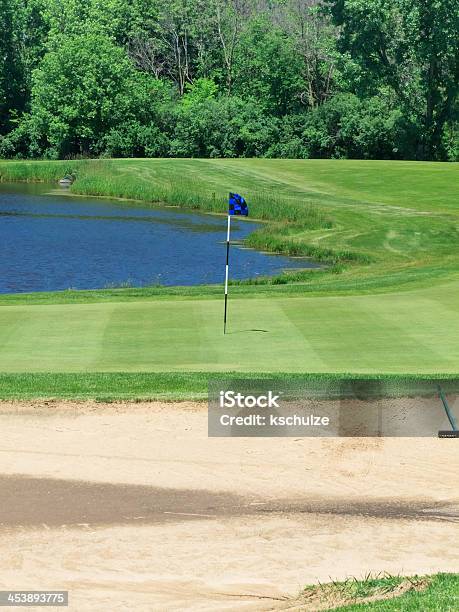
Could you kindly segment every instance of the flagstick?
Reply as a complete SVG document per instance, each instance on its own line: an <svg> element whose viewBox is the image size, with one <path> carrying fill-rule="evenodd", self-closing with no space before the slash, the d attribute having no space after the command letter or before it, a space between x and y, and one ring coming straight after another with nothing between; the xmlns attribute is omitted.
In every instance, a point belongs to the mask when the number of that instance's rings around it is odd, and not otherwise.
<svg viewBox="0 0 459 612"><path fill-rule="evenodd" d="M230 241L231 221L231 217L232 216L228 215L227 238L226 262L225 286L225 298L224 321L224 334L226 334L227 320L227 311L228 291L229 269L229 259Z"/></svg>

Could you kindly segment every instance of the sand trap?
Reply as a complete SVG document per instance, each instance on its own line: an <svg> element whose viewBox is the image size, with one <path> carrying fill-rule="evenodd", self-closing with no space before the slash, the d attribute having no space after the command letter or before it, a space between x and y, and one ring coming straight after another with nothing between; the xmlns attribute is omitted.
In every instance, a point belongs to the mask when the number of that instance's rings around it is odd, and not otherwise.
<svg viewBox="0 0 459 612"><path fill-rule="evenodd" d="M69 589L71 610L262 610L283 607L285 597L295 597L304 584L384 571L409 574L459 570L458 552L447 544L457 537L459 506L457 476L459 466L458 441L432 438L266 439L207 439L207 406L200 404L114 404L37 402L0 405L1 440L0 445L0 589Z"/></svg>

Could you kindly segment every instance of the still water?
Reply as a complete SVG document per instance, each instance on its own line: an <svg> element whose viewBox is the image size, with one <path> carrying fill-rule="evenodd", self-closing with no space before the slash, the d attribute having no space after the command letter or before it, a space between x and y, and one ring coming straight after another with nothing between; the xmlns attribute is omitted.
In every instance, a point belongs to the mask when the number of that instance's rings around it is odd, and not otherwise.
<svg viewBox="0 0 459 612"><path fill-rule="evenodd" d="M0 184L0 293L11 293L73 289L91 289L124 286L140 287L154 284L171 285L196 285L206 283L221 283L224 279L226 227L226 218L163 207L150 208L114 201L91 198L75 198L56 192L55 186L12 184ZM303 260L261 253L234 245L231 251L231 279L243 279L276 274L287 268L317 267L313 263ZM232 240L241 241L258 226L253 222L236 219L232 223Z"/></svg>

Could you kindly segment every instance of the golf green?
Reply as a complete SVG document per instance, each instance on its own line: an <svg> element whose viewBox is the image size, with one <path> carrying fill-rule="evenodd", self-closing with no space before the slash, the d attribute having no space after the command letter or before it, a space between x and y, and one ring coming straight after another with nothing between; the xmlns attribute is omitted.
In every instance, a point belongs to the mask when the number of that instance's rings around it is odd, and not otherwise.
<svg viewBox="0 0 459 612"><path fill-rule="evenodd" d="M459 281L433 287L395 293L355 296L234 298L230 302L229 334L222 336L222 299L161 299L85 304L19 305L0 307L0 372L164 372L168 371L319 372L455 373L459 362Z"/></svg>

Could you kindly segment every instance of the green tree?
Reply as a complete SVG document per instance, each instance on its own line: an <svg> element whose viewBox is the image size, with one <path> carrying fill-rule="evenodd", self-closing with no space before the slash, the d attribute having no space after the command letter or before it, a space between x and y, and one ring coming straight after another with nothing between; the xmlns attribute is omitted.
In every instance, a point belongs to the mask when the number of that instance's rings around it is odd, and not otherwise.
<svg viewBox="0 0 459 612"><path fill-rule="evenodd" d="M302 78L302 66L301 57L295 52L292 41L284 32L277 28L264 16L253 19L241 40L236 59L234 92L241 97L254 97L266 112L279 116L290 112L299 106L301 93L304 89L304 82Z"/></svg>
<svg viewBox="0 0 459 612"><path fill-rule="evenodd" d="M0 0L0 134L5 134L12 128L12 122L17 114L21 112L24 106L24 95L23 74L16 28L16 21L15 17L17 8L15 0Z"/></svg>
<svg viewBox="0 0 459 612"><path fill-rule="evenodd" d="M41 15L49 30L49 45L57 44L56 39L69 36L88 34L101 34L109 37L121 45L125 45L136 20L140 15L140 10L145 8L146 4L150 0L65 0L31 0L41 5Z"/></svg>
<svg viewBox="0 0 459 612"><path fill-rule="evenodd" d="M46 51L47 47L49 32L49 25L44 15L45 4L46 0L27 0L26 2L18 0L15 14L16 22L16 27L19 51L24 69L24 75L27 91L27 96L29 99L31 86L31 76L32 72L38 65Z"/></svg>
<svg viewBox="0 0 459 612"><path fill-rule="evenodd" d="M399 151L398 146L401 131L400 118L400 111L391 107L388 99L381 96L375 96L361 100L353 94L338 94L330 100L310 113L306 115L302 138L309 157L338 158L371 159L378 158L383 159L398 158L403 152Z"/></svg>
<svg viewBox="0 0 459 612"><path fill-rule="evenodd" d="M250 156L263 155L287 157L329 156L440 159L459 159L458 34L458 0L65 0L0 0L0 156L135 155Z"/></svg>
<svg viewBox="0 0 459 612"><path fill-rule="evenodd" d="M133 20L128 42L129 53L139 68L158 77L166 76L174 82L180 95L184 94L187 87L196 78L212 76L215 61L214 57L216 33L211 18L211 6L208 0L155 0L149 3L145 0L134 0L137 17Z"/></svg>
<svg viewBox="0 0 459 612"><path fill-rule="evenodd" d="M171 142L171 155L181 157L255 157L264 155L270 145L276 124L276 120L264 114L258 103L254 100L243 100L239 97L224 95L217 98L213 95L202 95L199 99L196 95L193 100L187 100L187 93L176 111L174 136Z"/></svg>
<svg viewBox="0 0 459 612"><path fill-rule="evenodd" d="M63 156L71 154L92 154L96 152L100 138L112 128L131 119L147 121L151 118L150 111L157 88L150 77L137 72L123 50L105 36L91 34L86 36L80 35L62 39L58 48L47 53L43 59L39 69L35 71L33 81L31 118L36 130L42 135L43 143L39 146L52 156Z"/></svg>
<svg viewBox="0 0 459 612"><path fill-rule="evenodd" d="M292 44L294 51L301 59L300 69L305 89L300 93L303 104L311 108L315 108L327 100L343 86L341 73L343 64L347 64L347 58L340 55L337 50L338 29L332 22L329 12L325 11L323 0L286 0L284 9L276 17Z"/></svg>
<svg viewBox="0 0 459 612"><path fill-rule="evenodd" d="M350 53L361 69L356 89L363 95L373 95L385 86L389 86L395 94L406 118L418 129L418 157L428 159L443 158L442 140L445 124L458 119L454 117L458 89L459 51L459 25L457 0L332 0L331 6L335 21L342 29L341 50Z"/></svg>

